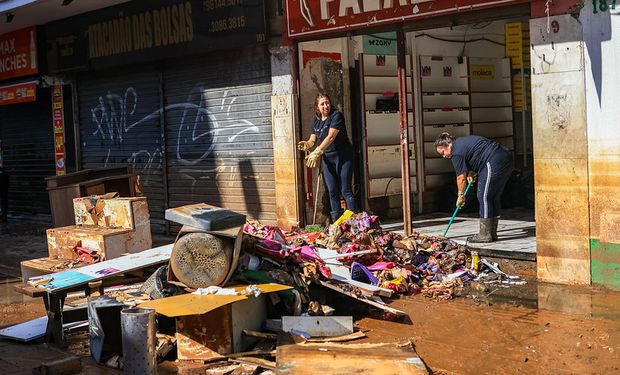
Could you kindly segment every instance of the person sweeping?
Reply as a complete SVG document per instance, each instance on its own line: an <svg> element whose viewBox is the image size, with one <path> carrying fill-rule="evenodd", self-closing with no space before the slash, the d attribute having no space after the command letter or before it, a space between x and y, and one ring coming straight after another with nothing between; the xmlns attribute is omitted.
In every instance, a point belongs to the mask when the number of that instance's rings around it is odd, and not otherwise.
<svg viewBox="0 0 620 375"><path fill-rule="evenodd" d="M327 187L331 209L330 215L333 222L339 218L344 211L340 206L340 195L342 194L346 203L347 209L357 213L356 204L352 188L354 149L347 135L343 114L332 107L330 97L325 94L319 93L314 100L315 115L312 128L312 133L307 141L300 141L297 146L300 151L309 151L318 143L317 147L306 157L306 165L310 168L315 168L322 156L323 177Z"/></svg>
<svg viewBox="0 0 620 375"><path fill-rule="evenodd" d="M435 150L444 158L450 159L455 169L458 192L456 206L460 208L465 205L465 190L468 183L473 183L477 177L478 181L477 196L480 206L479 212L480 218L480 228L478 234L468 237L468 242L479 243L498 241L497 230L501 207L500 202L503 190L514 169L514 163L512 155L508 149L497 142L483 137L473 135L455 138L448 133L444 132L435 141Z"/></svg>

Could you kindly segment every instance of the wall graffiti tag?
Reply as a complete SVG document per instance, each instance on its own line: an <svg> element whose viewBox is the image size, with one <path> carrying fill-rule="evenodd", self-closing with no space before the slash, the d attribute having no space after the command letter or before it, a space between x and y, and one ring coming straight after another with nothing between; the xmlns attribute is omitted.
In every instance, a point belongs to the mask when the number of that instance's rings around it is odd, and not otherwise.
<svg viewBox="0 0 620 375"><path fill-rule="evenodd" d="M234 119L232 112L237 98L232 91L225 91L220 103L212 108L208 108L205 96L206 89L202 84L198 84L189 91L185 102L170 104L156 110L136 121L129 121L136 114L140 104L137 90L130 86L121 95L110 91L99 97L96 105L90 109L91 117L94 127L93 136L100 136L107 146L107 151L104 163L106 167L110 162L110 156L128 155L127 162L133 165L137 173L142 174L147 184L149 176L161 170L164 160L164 149L156 140L150 149L129 150L127 142L130 133L143 131L151 126L160 127L161 116L166 116L165 125L167 129L172 131L176 136L168 140L168 146L174 150L175 163L189 167L179 169L184 177L195 181L205 177L201 174L213 172L223 173L229 168L203 162L212 155L216 144L216 138L224 133L225 128L236 128L232 135L221 137L220 142L233 143L241 135L249 132L258 133L260 129L252 122L245 119Z"/></svg>

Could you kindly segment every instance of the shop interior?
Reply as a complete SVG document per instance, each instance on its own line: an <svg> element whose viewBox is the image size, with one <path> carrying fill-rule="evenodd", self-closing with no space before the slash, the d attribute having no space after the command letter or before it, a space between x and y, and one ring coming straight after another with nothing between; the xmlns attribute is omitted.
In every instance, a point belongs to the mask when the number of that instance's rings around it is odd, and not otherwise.
<svg viewBox="0 0 620 375"><path fill-rule="evenodd" d="M457 193L452 163L435 152L434 141L444 131L454 136L477 135L496 140L514 152L515 170L504 191L502 202L503 213L499 225L500 242L476 245L490 254L496 252L524 259L535 259L535 237L531 105L529 71L529 31L527 19L508 19L405 32L405 50L410 182L413 206L413 230L420 233L443 234L453 212ZM398 92L397 32L381 30L376 32L299 43L300 100L302 137L307 138L311 128L314 96L320 91L330 94L334 105L344 113L348 132L356 150L357 168L354 179L354 189L363 209L380 216L385 227L391 230L403 230L400 132ZM475 185L467 195L467 203L451 226L448 236L460 242L478 231L478 204L475 192ZM317 179L306 170L306 191L313 192ZM310 199L306 207L313 207Z"/></svg>

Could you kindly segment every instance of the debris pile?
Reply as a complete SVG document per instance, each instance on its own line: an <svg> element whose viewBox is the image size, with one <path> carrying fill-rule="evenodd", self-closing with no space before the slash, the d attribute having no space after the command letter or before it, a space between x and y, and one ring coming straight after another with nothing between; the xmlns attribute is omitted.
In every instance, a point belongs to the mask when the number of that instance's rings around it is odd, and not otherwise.
<svg viewBox="0 0 620 375"><path fill-rule="evenodd" d="M48 305L49 324L41 327L41 334L63 344L70 315L77 318L79 314L62 314L67 292L83 289L80 299L65 302L75 309L87 309L91 356L98 362L113 367L123 367L120 339L129 336L121 319L135 319L126 311L133 310L131 314L157 315L157 327L140 336L154 337L157 329L158 346L150 349L161 359L176 359L179 368L205 373L223 373L245 371L249 373L269 373L276 370L277 363L295 357L296 350L309 351L313 344L331 342L331 349L348 358L348 349L334 344L364 338L364 332L354 329L352 316L343 315L334 295L353 299L379 310L385 318L401 318L407 314L389 305L383 298L419 295L438 301L445 301L462 295L466 287L478 288L487 284L520 285L523 281L500 270L498 266L469 251L467 247L445 237L416 234L408 236L383 230L377 217L364 212L356 214L348 211L328 228L315 227L285 232L280 228L246 220L244 215L203 204L197 204L166 210L166 218L182 225L175 243L113 258L107 252L89 251L93 234L84 235L72 250L79 253L81 262L87 264L60 272L30 277L22 292L57 301ZM317 360L322 361L321 353L317 353Z"/></svg>
<svg viewBox="0 0 620 375"><path fill-rule="evenodd" d="M366 285L388 290L396 294L407 295L422 294L433 299L444 300L460 295L463 285L475 278L475 271L471 269L471 255L468 248L444 237L415 234L405 237L399 234L382 230L376 216L361 212L334 224L322 232L309 232L302 230L284 233L277 227L263 226L256 222L251 222L245 225L244 230L247 235L244 248L247 253L262 257L263 261L253 260L254 271L264 265L268 269L275 263L279 264L276 269L285 270L295 279L303 281L295 286L302 286L310 281L319 279L331 282L341 282L354 281L356 285ZM300 268L301 272L295 272L295 267ZM341 277L333 277L336 272Z"/></svg>

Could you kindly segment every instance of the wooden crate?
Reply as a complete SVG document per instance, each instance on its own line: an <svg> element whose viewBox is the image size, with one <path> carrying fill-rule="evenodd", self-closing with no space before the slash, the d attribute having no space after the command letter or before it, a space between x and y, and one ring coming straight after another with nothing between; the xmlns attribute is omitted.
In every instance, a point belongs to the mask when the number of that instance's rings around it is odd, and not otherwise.
<svg viewBox="0 0 620 375"><path fill-rule="evenodd" d="M251 298L223 306L204 314L198 315L189 315L177 317L176 325L177 351L178 360L207 360L220 357L222 355L249 350L257 341L255 338L243 336L243 330L261 331L263 322L267 317L267 304L266 295L262 294L257 298Z"/></svg>
<svg viewBox="0 0 620 375"><path fill-rule="evenodd" d="M115 228L136 229L140 227L150 226L150 220L148 206L146 197L116 198L108 199L93 197L83 197L73 199L75 218L76 225L83 225L98 226L110 228Z"/></svg>
<svg viewBox="0 0 620 375"><path fill-rule="evenodd" d="M127 253L134 253L152 248L152 242L149 227L143 227L148 230L133 230L122 228L109 228L94 226L68 226L66 227L48 229L47 233L48 249L49 257L53 259L78 259L78 254L72 249L80 242L82 247L96 251L107 260L116 258Z"/></svg>

